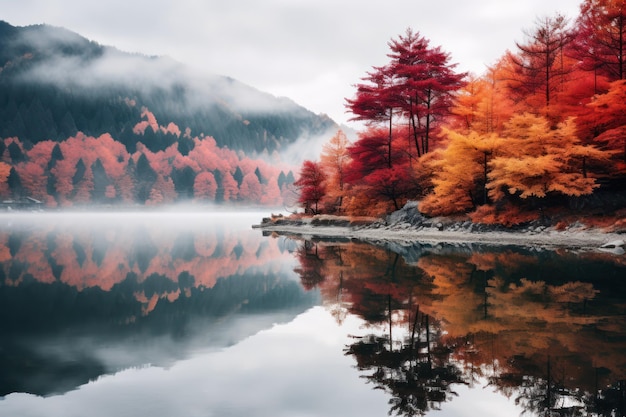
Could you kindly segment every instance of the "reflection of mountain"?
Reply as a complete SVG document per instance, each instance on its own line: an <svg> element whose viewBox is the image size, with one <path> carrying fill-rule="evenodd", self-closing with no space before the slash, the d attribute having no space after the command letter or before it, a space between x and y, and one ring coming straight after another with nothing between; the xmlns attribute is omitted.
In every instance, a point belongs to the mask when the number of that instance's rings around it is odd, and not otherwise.
<svg viewBox="0 0 626 417"><path fill-rule="evenodd" d="M609 255L539 252L505 247L482 252L448 246L403 248L402 255L364 244L317 243L305 242L297 253L301 265L296 269L305 286L319 286L326 303L339 320L347 312L357 314L371 323L372 334L346 347L346 352L354 357L368 380L391 395L392 412L401 415L419 415L452 399L455 385L484 381L506 396L514 398L531 414L543 415L574 412L624 415L626 390L626 322L622 319L626 308L626 267L622 258Z"/></svg>
<svg viewBox="0 0 626 417"><path fill-rule="evenodd" d="M74 215L70 222L56 214L37 221L31 216L13 224L10 231L0 231L4 244L0 252L0 395L18 391L31 392L44 395L68 390L106 373L147 363L166 365L192 351L228 346L277 322L287 321L317 302L316 292L304 292L289 268L281 267L288 255L282 254L276 241L263 240L233 216L144 214L130 215ZM150 223L163 226L149 228ZM102 223L94 227L94 220Z"/></svg>

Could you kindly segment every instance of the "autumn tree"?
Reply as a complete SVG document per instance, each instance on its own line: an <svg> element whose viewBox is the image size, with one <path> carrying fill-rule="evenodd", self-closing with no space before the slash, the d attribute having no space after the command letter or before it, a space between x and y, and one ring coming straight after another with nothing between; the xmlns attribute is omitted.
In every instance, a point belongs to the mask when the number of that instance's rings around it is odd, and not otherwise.
<svg viewBox="0 0 626 417"><path fill-rule="evenodd" d="M595 180L585 170L585 160L592 158L605 159L605 154L590 146L583 145L576 134L576 127L573 120L569 119L552 129L546 118L527 113L514 116L507 124L504 134L506 142L502 147L502 152L490 162L491 170L489 174L489 196L495 201L501 201L508 195L516 196L524 200L530 197L543 198L549 195L558 195L579 196L589 194L598 186Z"/></svg>
<svg viewBox="0 0 626 417"><path fill-rule="evenodd" d="M466 135L449 130L445 130L448 142L444 150L436 151L436 156L429 162L434 173L432 179L433 191L420 202L420 210L431 215L446 215L465 212L474 209L479 205L488 203L488 175L490 171L490 162L497 152L497 148L502 146L502 139L495 134L482 134L472 131Z"/></svg>
<svg viewBox="0 0 626 417"><path fill-rule="evenodd" d="M194 182L194 196L196 200L205 200L214 201L217 189L217 184L214 175L210 172L202 172L195 177Z"/></svg>
<svg viewBox="0 0 626 417"><path fill-rule="evenodd" d="M558 14L553 17L538 18L535 30L526 32L527 39L525 43L517 42L518 54L509 54L511 61L515 64L510 93L525 102L528 107L524 110L529 111L534 108L545 109L545 115L549 115L549 109L554 100L555 96L571 69L565 62L565 47L572 41L572 36L568 26L568 20L562 15Z"/></svg>
<svg viewBox="0 0 626 417"><path fill-rule="evenodd" d="M175 186L171 178L166 178L160 175L159 175L150 191L149 198L145 201L146 205L153 205L166 204L174 202L176 198Z"/></svg>
<svg viewBox="0 0 626 417"><path fill-rule="evenodd" d="M262 196L262 187L257 177L254 172L250 172L243 177L242 182L239 188L239 198L242 199L259 204L261 200Z"/></svg>
<svg viewBox="0 0 626 417"><path fill-rule="evenodd" d="M430 144L436 125L441 123L449 113L453 95L463 84L465 73L455 73L456 64L449 64L450 56L439 47L431 47L427 39L408 28L404 34L389 42L391 60L388 70L393 76L394 80L392 92L395 98L392 102L398 103L400 113L408 122L409 130L412 134L413 142L417 157L430 151Z"/></svg>
<svg viewBox="0 0 626 417"><path fill-rule="evenodd" d="M221 193L224 201L236 201L238 197L239 191L238 185L232 174L229 172L225 172L221 181L222 185L221 190L216 191Z"/></svg>
<svg viewBox="0 0 626 417"><path fill-rule="evenodd" d="M595 75L605 76L609 81L622 80L626 77L626 3L622 0L584 0L580 6L580 12L575 24L574 31L575 37L570 53L579 60L582 68L588 71L593 71Z"/></svg>
<svg viewBox="0 0 626 417"><path fill-rule="evenodd" d="M342 202L344 195L346 168L349 162L350 156L349 157L348 147L350 143L344 132L340 129L327 143L323 145L322 152L320 156L320 164L327 177L327 187L326 199L332 207L341 210ZM284 178L283 182L287 181Z"/></svg>
<svg viewBox="0 0 626 417"><path fill-rule="evenodd" d="M416 156L420 156L430 151L430 142L437 124L441 123L448 114L452 101L452 94L461 87L465 74L454 73L455 64L449 64L449 55L439 47L431 47L428 40L416 32L409 28L405 34L391 40L388 45L392 51L387 55L391 59L388 65L374 68L364 79L367 83L358 84L356 98L347 100L347 107L355 116L352 120L361 120L371 127L380 127L382 123L387 124L388 138L386 150L389 169L394 165L391 157L392 152L394 116L398 119L398 123L404 121L409 128Z"/></svg>
<svg viewBox="0 0 626 417"><path fill-rule="evenodd" d="M393 75L388 67L375 67L373 71L369 73L362 79L370 84L357 84L357 91L355 99L346 99L348 109L355 116L350 120L360 121L364 121L368 127L373 128L386 124L387 126L386 140L381 142L385 146L379 151L386 155L385 161L389 169L392 165L392 152L393 122L394 110L397 106L397 98L394 94L393 85Z"/></svg>
<svg viewBox="0 0 626 417"><path fill-rule="evenodd" d="M514 105L508 93L507 88L508 83L506 79L510 71L508 67L511 63L507 59L503 59L487 69L486 73L479 77L471 77L457 93L451 112L453 116L446 125L456 131L466 134L472 131L481 134L500 133L505 122L513 115Z"/></svg>
<svg viewBox="0 0 626 417"><path fill-rule="evenodd" d="M588 106L594 110L578 121L579 128L588 139L592 140L604 149L615 151L619 158L621 170L626 169L626 80L619 80L611 83L609 90L606 94L596 96Z"/></svg>
<svg viewBox="0 0 626 417"><path fill-rule="evenodd" d="M9 188L8 183L8 178L10 174L12 167L8 164L4 162L0 161L0 196L7 196Z"/></svg>
<svg viewBox="0 0 626 417"><path fill-rule="evenodd" d="M293 184L299 189L300 193L298 199L298 203L304 207L305 211L313 214L317 214L320 212L318 206L319 202L323 199L326 193L326 176L320 164L316 162L308 160L305 160L302 165L298 180Z"/></svg>
<svg viewBox="0 0 626 417"><path fill-rule="evenodd" d="M419 194L420 186L415 180L412 170L408 164L397 164L390 168L378 169L365 177L362 182L366 187L366 195L370 197L373 201L389 201L392 205L389 211L398 210L411 198L415 197Z"/></svg>
<svg viewBox="0 0 626 417"><path fill-rule="evenodd" d="M27 195L39 199L44 199L46 194L46 178L44 174L44 167L34 161L29 161L16 165L15 168L19 174L23 188Z"/></svg>

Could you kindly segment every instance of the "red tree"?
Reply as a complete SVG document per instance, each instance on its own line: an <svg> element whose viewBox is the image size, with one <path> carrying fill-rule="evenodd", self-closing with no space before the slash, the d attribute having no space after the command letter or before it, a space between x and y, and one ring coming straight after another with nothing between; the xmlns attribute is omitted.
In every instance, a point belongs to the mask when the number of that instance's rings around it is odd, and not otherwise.
<svg viewBox="0 0 626 417"><path fill-rule="evenodd" d="M464 73L458 74L453 71L457 64L449 64L450 56L439 47L430 47L427 39L408 28L404 36L399 36L397 40L392 40L389 45L392 52L388 56L392 59L388 69L393 75L394 79L393 94L397 98L393 101L399 103L400 112L408 121L409 129L413 134L413 141L418 157L430 151L430 142L433 130L449 113L449 109L452 104L452 93L460 89L463 85Z"/></svg>
<svg viewBox="0 0 626 417"><path fill-rule="evenodd" d="M545 17L537 20L537 26L535 30L527 33L527 43L515 43L519 51L516 55L510 54L511 59L515 66L514 80L511 84L511 94L524 100L528 106L527 110L545 107L547 112L566 79L566 75L571 72L571 67L565 64L565 47L572 41L572 36L568 28L568 20L563 16L558 14L554 17Z"/></svg>
<svg viewBox="0 0 626 417"><path fill-rule="evenodd" d="M311 212L314 214L318 214L318 204L325 195L325 185L326 177L319 163L308 160L305 160L302 166L299 179L293 184L300 189L300 194L297 202L301 204L305 207L305 212Z"/></svg>
<svg viewBox="0 0 626 417"><path fill-rule="evenodd" d="M581 66L587 70L606 77L611 81L624 79L626 75L626 3L622 0L584 0L580 7L580 13L576 22L574 46L571 50L571 54L581 61Z"/></svg>
<svg viewBox="0 0 626 417"><path fill-rule="evenodd" d="M217 184L214 175L210 172L202 172L196 176L194 183L194 195L197 200L208 200L213 201L215 198L217 188Z"/></svg>

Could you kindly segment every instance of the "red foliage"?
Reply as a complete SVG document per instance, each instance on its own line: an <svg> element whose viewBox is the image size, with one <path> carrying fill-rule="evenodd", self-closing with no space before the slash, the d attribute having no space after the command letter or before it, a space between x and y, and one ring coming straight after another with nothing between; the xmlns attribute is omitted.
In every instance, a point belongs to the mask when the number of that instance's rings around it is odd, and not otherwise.
<svg viewBox="0 0 626 417"><path fill-rule="evenodd" d="M580 7L580 13L577 19L574 32L575 36L573 46L569 52L578 59L582 68L601 76L606 76L611 81L624 79L626 75L626 55L624 51L626 47L626 6L623 1L607 0L584 0Z"/></svg>
<svg viewBox="0 0 626 417"><path fill-rule="evenodd" d="M196 176L194 184L194 195L197 200L207 200L211 201L215 199L216 192L217 188L217 184L215 178L213 174L209 172L203 172Z"/></svg>
<svg viewBox="0 0 626 417"><path fill-rule="evenodd" d="M300 193L298 201L305 209L305 211L315 214L319 213L318 205L326 193L325 184L326 176L319 163L308 160L305 160L301 169L299 179L293 184L300 189Z"/></svg>

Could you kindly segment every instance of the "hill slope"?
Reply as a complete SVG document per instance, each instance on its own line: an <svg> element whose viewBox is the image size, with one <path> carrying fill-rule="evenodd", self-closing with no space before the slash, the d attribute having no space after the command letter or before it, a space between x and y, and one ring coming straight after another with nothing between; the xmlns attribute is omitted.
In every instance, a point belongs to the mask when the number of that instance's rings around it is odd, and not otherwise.
<svg viewBox="0 0 626 417"><path fill-rule="evenodd" d="M175 61L161 57L152 57L122 52L114 48L100 45L65 29L42 25L19 27L0 21L0 138L17 137L23 142L37 143L44 140L64 140L80 131L93 137L108 132L133 152L139 140L153 151L163 150L177 140L164 132L157 132L148 139L133 132L133 127L141 117L142 109L147 108L160 120L176 123L183 131L188 127L192 135L204 134L213 137L219 146L251 153L279 151L299 138L318 135L337 127L327 116L316 115L288 99L274 97L227 77L193 73Z"/></svg>
<svg viewBox="0 0 626 417"><path fill-rule="evenodd" d="M326 116L316 115L288 99L275 97L226 77L194 73L171 59L131 54L97 44L67 30L45 25L15 27L0 20L0 198L6 201L1 205L12 208L33 202L23 198L31 197L53 207L92 204L159 204L191 199L198 202L279 205L294 193L288 188L294 179L292 167L277 155L290 148L304 151L300 141L331 136L339 126Z"/></svg>

